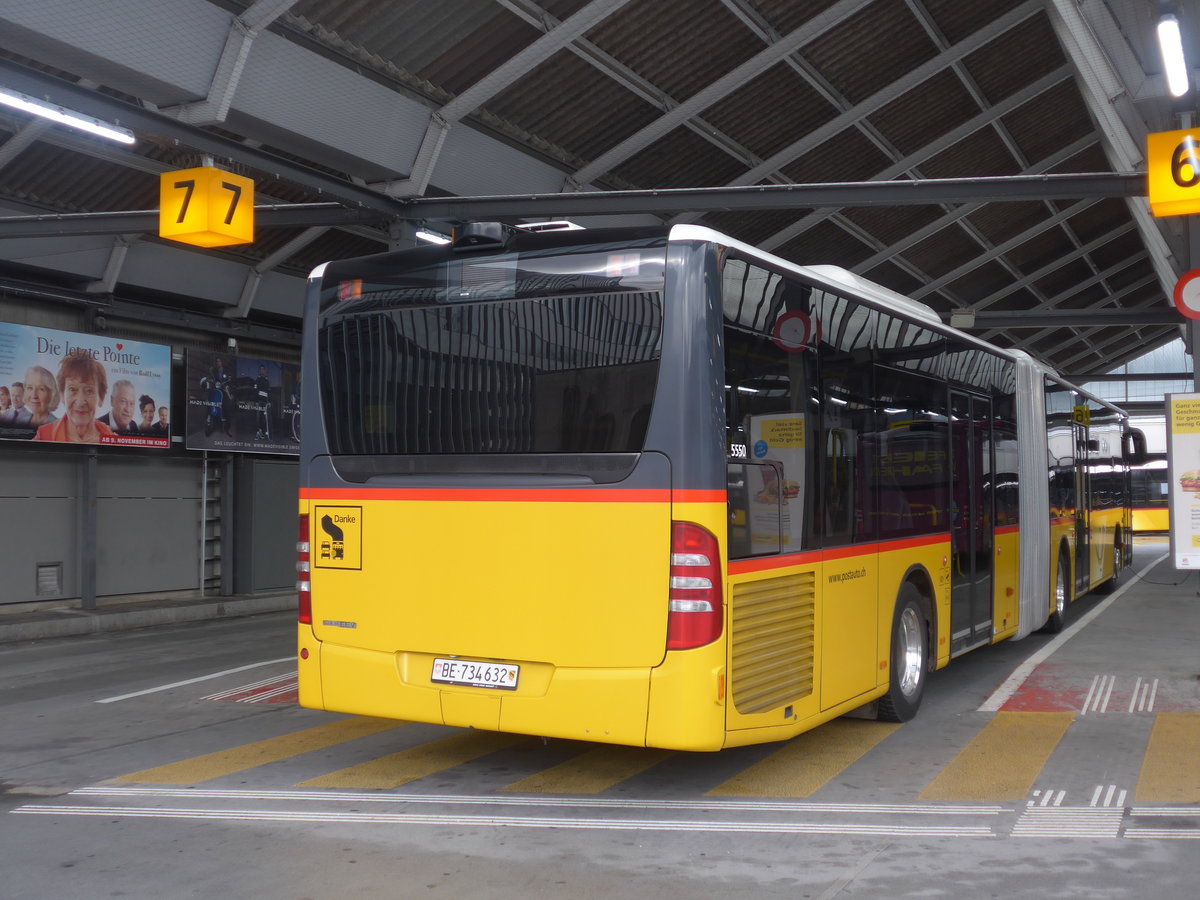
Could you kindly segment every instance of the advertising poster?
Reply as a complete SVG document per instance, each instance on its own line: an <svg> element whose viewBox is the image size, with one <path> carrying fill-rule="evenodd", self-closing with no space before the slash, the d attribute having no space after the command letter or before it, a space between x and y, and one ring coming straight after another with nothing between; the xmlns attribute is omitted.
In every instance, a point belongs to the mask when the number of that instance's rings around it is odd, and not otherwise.
<svg viewBox="0 0 1200 900"><path fill-rule="evenodd" d="M1200 569L1200 394L1167 394L1167 440L1169 479L1168 484L1171 552L1177 569Z"/></svg>
<svg viewBox="0 0 1200 900"><path fill-rule="evenodd" d="M754 461L767 464L753 467L762 483L752 485L749 516L752 548L757 552L770 546L781 538L783 551L795 551L801 547L803 516L791 514L792 509L802 510L804 506L805 418L804 414L752 415L750 421L751 452Z"/></svg>
<svg viewBox="0 0 1200 900"><path fill-rule="evenodd" d="M188 350L186 357L187 385L187 408L185 422L185 444L188 449L299 455L300 416L299 408L300 378L298 365L238 356L228 353Z"/></svg>
<svg viewBox="0 0 1200 900"><path fill-rule="evenodd" d="M167 448L170 443L170 386L171 350L169 346L0 322L0 439L97 444L109 446Z"/></svg>

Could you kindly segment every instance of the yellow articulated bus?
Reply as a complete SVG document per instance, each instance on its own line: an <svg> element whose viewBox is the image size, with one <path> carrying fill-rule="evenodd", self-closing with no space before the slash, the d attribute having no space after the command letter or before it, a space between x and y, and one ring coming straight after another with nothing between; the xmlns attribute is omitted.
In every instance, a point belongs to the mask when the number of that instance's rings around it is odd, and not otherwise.
<svg viewBox="0 0 1200 900"><path fill-rule="evenodd" d="M457 228L453 244L328 263L312 273L305 311L303 402L307 414L301 447L299 701L310 708L576 740L704 751L784 739L862 706L893 722L916 715L929 673L971 649L1061 624L1067 603L1095 586L1114 583L1129 557L1128 463L1140 446L1121 411L1063 382L1031 359L946 327L931 309L838 268L797 266L700 226L530 233L494 222Z"/></svg>
<svg viewBox="0 0 1200 900"><path fill-rule="evenodd" d="M1143 464L1131 468L1131 498L1133 529L1135 533L1168 533L1169 526L1168 464L1165 453L1150 453Z"/></svg>

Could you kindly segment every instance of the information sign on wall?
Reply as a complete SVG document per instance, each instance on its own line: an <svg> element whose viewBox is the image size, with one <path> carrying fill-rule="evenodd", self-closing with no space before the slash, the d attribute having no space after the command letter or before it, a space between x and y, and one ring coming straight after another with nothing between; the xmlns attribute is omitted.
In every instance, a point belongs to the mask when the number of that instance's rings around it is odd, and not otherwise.
<svg viewBox="0 0 1200 900"><path fill-rule="evenodd" d="M300 377L298 365L215 352L188 350L186 358L187 384L187 409L185 421L185 444L188 449L298 455L300 427Z"/></svg>
<svg viewBox="0 0 1200 900"><path fill-rule="evenodd" d="M1200 569L1200 393L1167 394L1167 410L1168 490L1170 517L1170 537L1172 558L1177 569Z"/></svg>
<svg viewBox="0 0 1200 900"><path fill-rule="evenodd" d="M170 382L171 350L169 346L0 322L0 439L99 444L126 447L168 447L170 443Z"/></svg>

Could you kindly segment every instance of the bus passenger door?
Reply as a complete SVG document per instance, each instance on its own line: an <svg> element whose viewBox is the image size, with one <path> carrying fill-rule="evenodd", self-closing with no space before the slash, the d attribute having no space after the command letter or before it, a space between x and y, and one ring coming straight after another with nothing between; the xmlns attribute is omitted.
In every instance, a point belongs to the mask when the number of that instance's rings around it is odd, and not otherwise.
<svg viewBox="0 0 1200 900"><path fill-rule="evenodd" d="M991 403L989 399L955 391L951 391L950 443L952 488L951 563L951 654L955 655L992 641L992 609L993 521L990 492L985 491L985 484L992 476Z"/></svg>
<svg viewBox="0 0 1200 900"><path fill-rule="evenodd" d="M828 709L873 689L877 685L878 579L877 553L872 542L876 514L873 483L863 475L875 466L873 444L854 429L835 427L827 431L824 494L824 535L828 546L822 554L820 628L821 640L820 683L821 709ZM859 425L869 421L861 411Z"/></svg>
<svg viewBox="0 0 1200 900"><path fill-rule="evenodd" d="M1077 421L1073 425L1075 500L1074 518L1075 544L1075 596L1080 596L1089 589L1091 581L1089 512L1091 505L1089 474L1088 429Z"/></svg>

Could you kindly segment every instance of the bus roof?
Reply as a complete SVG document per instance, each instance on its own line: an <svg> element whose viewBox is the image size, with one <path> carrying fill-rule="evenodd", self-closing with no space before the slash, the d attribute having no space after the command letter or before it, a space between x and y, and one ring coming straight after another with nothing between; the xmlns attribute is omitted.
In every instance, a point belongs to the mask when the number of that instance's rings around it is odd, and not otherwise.
<svg viewBox="0 0 1200 900"><path fill-rule="evenodd" d="M833 265L799 265L772 255L760 249L703 226L689 225L675 225L670 232L670 240L699 240L719 243L757 257L770 259L773 263L805 276L807 280L833 288L847 289L876 305L901 312L913 318L937 325L941 330L946 327L937 313L929 306L869 280L846 269Z"/></svg>
<svg viewBox="0 0 1200 900"><path fill-rule="evenodd" d="M870 304L906 315L911 318L928 323L934 330L953 336L971 344L985 348L1002 357L1025 361L1037 369L1042 375L1092 401L1113 410L1123 416L1128 415L1120 407L1096 396L1061 377L1055 370L1021 350L998 347L946 324L932 307L887 288L848 270L832 265L799 265L706 227L688 224L674 225L670 232L670 240L690 240L712 242L735 248L750 256L768 260L774 265L793 272L816 284L852 291L856 297L866 300Z"/></svg>

